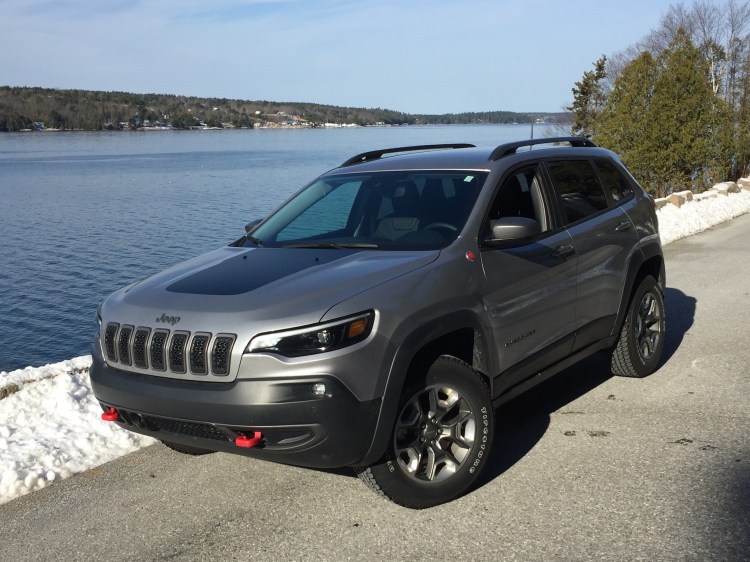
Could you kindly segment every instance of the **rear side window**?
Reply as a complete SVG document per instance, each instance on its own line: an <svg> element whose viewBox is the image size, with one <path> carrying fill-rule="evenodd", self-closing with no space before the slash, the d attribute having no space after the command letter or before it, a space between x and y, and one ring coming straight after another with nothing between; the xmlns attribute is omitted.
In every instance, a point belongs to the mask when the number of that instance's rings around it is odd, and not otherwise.
<svg viewBox="0 0 750 562"><path fill-rule="evenodd" d="M610 192L615 203L619 203L633 194L633 188L622 172L612 163L606 160L600 159L596 159L595 164L601 179L605 186Z"/></svg>
<svg viewBox="0 0 750 562"><path fill-rule="evenodd" d="M546 165L556 193L559 198L564 225L567 225L604 210L608 207L607 200L602 186L594 169L588 160L567 160L565 161L547 161Z"/></svg>

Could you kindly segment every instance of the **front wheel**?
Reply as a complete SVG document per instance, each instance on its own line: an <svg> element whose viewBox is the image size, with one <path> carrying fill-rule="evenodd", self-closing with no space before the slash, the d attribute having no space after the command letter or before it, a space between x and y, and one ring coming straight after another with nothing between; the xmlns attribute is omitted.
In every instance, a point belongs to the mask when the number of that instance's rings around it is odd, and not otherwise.
<svg viewBox="0 0 750 562"><path fill-rule="evenodd" d="M647 276L643 280L633 296L617 343L611 357L611 369L614 375L642 378L655 371L659 364L664 346L666 321L664 301L661 290L653 277Z"/></svg>
<svg viewBox="0 0 750 562"><path fill-rule="evenodd" d="M464 362L449 356L441 356L431 366L425 374L408 384L402 396L391 442L382 460L372 466L356 468L358 476L374 491L403 506L417 509L429 507L449 501L465 493L476 479L486 463L494 432L494 415L489 390L481 375Z"/></svg>

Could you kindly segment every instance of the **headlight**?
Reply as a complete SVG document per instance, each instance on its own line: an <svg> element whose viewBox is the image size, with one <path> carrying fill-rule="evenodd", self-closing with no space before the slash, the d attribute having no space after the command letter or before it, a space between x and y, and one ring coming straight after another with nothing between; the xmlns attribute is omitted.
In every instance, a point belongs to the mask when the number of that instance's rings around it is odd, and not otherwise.
<svg viewBox="0 0 750 562"><path fill-rule="evenodd" d="M370 311L355 316L307 327L259 335L254 338L246 348L246 352L250 353L261 352L270 352L289 357L295 357L332 351L363 341L371 333L374 321L374 312Z"/></svg>

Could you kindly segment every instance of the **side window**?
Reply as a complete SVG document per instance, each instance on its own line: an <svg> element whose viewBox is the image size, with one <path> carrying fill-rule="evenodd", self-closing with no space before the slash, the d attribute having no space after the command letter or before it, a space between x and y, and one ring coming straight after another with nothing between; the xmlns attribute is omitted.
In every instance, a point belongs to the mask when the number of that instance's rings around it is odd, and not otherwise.
<svg viewBox="0 0 750 562"><path fill-rule="evenodd" d="M491 232L490 221L505 217L523 217L536 220L540 225L542 232L548 229L542 193L539 164L532 164L514 171L502 181L497 191L490 210L485 235Z"/></svg>
<svg viewBox="0 0 750 562"><path fill-rule="evenodd" d="M633 188L627 179L619 169L612 162L602 159L596 159L595 164L604 185L610 192L615 203L619 203L633 194Z"/></svg>
<svg viewBox="0 0 750 562"><path fill-rule="evenodd" d="M567 225L594 214L608 207L606 197L602 186L594 169L588 160L566 160L564 161L547 161L546 165L561 204L561 210L564 224Z"/></svg>

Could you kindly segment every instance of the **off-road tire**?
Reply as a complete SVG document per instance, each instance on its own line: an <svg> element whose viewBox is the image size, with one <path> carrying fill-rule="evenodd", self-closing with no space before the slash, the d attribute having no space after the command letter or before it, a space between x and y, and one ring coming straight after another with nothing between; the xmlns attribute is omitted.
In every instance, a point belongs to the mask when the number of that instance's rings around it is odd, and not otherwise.
<svg viewBox="0 0 750 562"><path fill-rule="evenodd" d="M354 467L358 477L373 491L405 507L421 509L447 502L467 492L486 464L494 433L494 412L488 387L481 375L465 362L450 356L440 356L425 373L408 380L402 395L392 436L385 454L380 461L368 467Z"/></svg>
<svg viewBox="0 0 750 562"><path fill-rule="evenodd" d="M618 341L611 354L611 372L619 376L642 378L654 372L659 365L664 346L666 318L663 294L655 279L648 275L643 279L632 297L625 320L622 327Z"/></svg>
<svg viewBox="0 0 750 562"><path fill-rule="evenodd" d="M160 440L164 445L169 448L180 453L194 456L198 456L208 454L216 452L211 450L191 446L164 440Z"/></svg>

